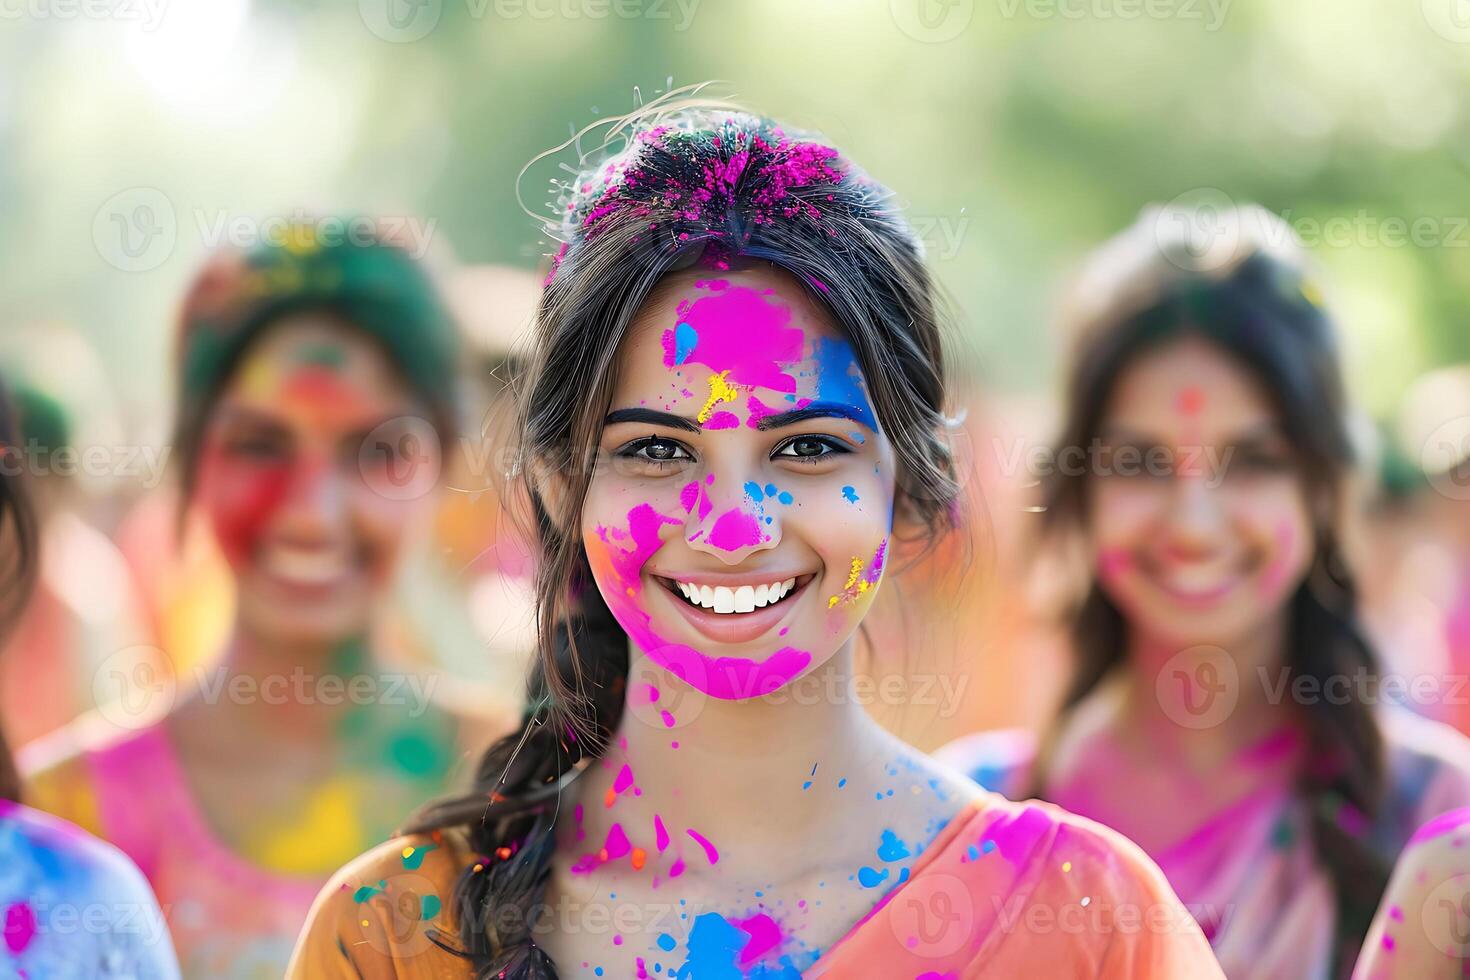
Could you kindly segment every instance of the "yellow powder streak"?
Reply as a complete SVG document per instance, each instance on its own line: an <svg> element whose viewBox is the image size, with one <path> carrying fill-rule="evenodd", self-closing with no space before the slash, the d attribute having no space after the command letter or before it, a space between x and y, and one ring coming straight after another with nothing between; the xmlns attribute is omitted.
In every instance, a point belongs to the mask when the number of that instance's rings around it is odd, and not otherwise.
<svg viewBox="0 0 1470 980"><path fill-rule="evenodd" d="M728 370L711 375L708 379L710 394L697 416L697 421L701 424L707 422L712 415L716 405L721 403L734 401L738 395L738 389L725 381Z"/></svg>
<svg viewBox="0 0 1470 980"><path fill-rule="evenodd" d="M833 608L844 599L853 597L852 591L858 580L864 565L862 557L853 557L851 561L849 576L844 586L843 593L829 597L829 609ZM869 583L863 582L858 589L858 593L865 592Z"/></svg>

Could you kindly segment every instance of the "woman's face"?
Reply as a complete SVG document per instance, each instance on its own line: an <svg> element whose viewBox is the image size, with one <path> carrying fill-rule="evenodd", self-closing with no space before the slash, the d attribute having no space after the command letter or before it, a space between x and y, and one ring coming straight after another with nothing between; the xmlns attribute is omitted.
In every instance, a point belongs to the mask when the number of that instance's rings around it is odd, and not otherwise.
<svg viewBox="0 0 1470 980"><path fill-rule="evenodd" d="M402 543L428 516L434 495L403 489L424 484L403 479L407 472L438 472L438 443L425 438L427 410L408 390L382 351L355 330L319 314L300 314L276 323L250 348L213 407L201 441L195 502L202 508L236 577L239 618L256 634L283 643L335 643L360 635L367 627L372 604L389 579Z"/></svg>
<svg viewBox="0 0 1470 980"><path fill-rule="evenodd" d="M1103 590L1124 614L1135 634L1177 650L1206 643L1229 649L1279 622L1278 616L1308 570L1315 546L1305 484L1272 406L1257 381L1224 352L1204 339L1186 337L1139 356L1120 374L1098 429L1102 451L1091 458L1099 464L1090 476L1088 524L1096 571Z"/></svg>
<svg viewBox="0 0 1470 980"><path fill-rule="evenodd" d="M788 274L764 266L669 276L641 310L620 349L616 385L599 443L599 460L581 516L581 534L598 587L637 650L703 692L724 700L768 694L828 659L846 643L873 600L883 570L892 517L895 480L893 450L877 423L854 352L826 314Z"/></svg>

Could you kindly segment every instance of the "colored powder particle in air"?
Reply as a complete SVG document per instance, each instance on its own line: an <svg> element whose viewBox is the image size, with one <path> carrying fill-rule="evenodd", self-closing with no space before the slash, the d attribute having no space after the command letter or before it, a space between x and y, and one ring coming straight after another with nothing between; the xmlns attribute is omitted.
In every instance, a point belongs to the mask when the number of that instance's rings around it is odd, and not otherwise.
<svg viewBox="0 0 1470 980"><path fill-rule="evenodd" d="M693 829L686 829L687 835L697 843L704 851L708 861L712 865L716 864L719 860L719 854L716 848L710 841Z"/></svg>
<svg viewBox="0 0 1470 980"><path fill-rule="evenodd" d="M437 847L434 843L423 846L407 846L402 851L402 863L404 868L408 870L418 870L421 866L426 855Z"/></svg>
<svg viewBox="0 0 1470 980"><path fill-rule="evenodd" d="M705 403L697 415L697 421L703 425L710 420L718 404L734 401L738 396L738 388L728 383L726 379L730 372L723 371L716 374L710 375L707 380L710 392Z"/></svg>
<svg viewBox="0 0 1470 980"><path fill-rule="evenodd" d="M679 305L679 314L697 335L698 343L688 354L688 362L702 364L728 378L728 384L767 388L780 392L795 392L797 379L783 368L801 358L804 339L802 330L788 325L793 313L785 304L750 287L729 287L727 283L712 281L704 284L711 294Z"/></svg>
<svg viewBox="0 0 1470 980"><path fill-rule="evenodd" d="M858 871L858 881L863 888L874 888L889 878L889 871L885 869L881 871L865 866Z"/></svg>
<svg viewBox="0 0 1470 980"><path fill-rule="evenodd" d="M442 904L440 898L436 895L426 895L421 897L420 917L424 922L432 919L439 914Z"/></svg>
<svg viewBox="0 0 1470 980"><path fill-rule="evenodd" d="M15 902L7 908L5 918L5 943L11 954L19 954L28 948L37 933L37 924L34 911L27 902Z"/></svg>
<svg viewBox="0 0 1470 980"><path fill-rule="evenodd" d="M655 836L656 845L658 852L662 853L668 848L670 841L670 837L660 815L656 814L654 818Z"/></svg>
<svg viewBox="0 0 1470 980"><path fill-rule="evenodd" d="M901 839L890 829L884 829L881 835L881 840L876 852L878 857L885 862L893 862L911 856L909 849Z"/></svg>
<svg viewBox="0 0 1470 980"><path fill-rule="evenodd" d="M353 897L354 902L359 904L383 892L386 887L385 880L380 880L376 886L372 885L364 885L355 890Z"/></svg>
<svg viewBox="0 0 1470 980"><path fill-rule="evenodd" d="M778 924L767 914L759 913L748 918L730 920L733 925L747 933L749 938L739 953L738 964L744 968L769 957L779 949L783 940L782 932Z"/></svg>
<svg viewBox="0 0 1470 980"><path fill-rule="evenodd" d="M620 793L626 792L628 788L633 785L633 775L629 765L624 764L616 777L612 788L615 792Z"/></svg>
<svg viewBox="0 0 1470 980"><path fill-rule="evenodd" d="M714 412L703 426L708 430L714 430L736 428L740 425L739 418L734 414L724 410Z"/></svg>
<svg viewBox="0 0 1470 980"><path fill-rule="evenodd" d="M818 400L845 405L854 410L860 421L875 432L878 428L866 395L861 385L859 368L851 347L846 340L839 338L818 338L815 351L818 373Z"/></svg>
<svg viewBox="0 0 1470 980"><path fill-rule="evenodd" d="M707 538L709 544L726 551L734 551L759 544L765 539L755 516L738 509L731 509L722 514L716 521Z"/></svg>
<svg viewBox="0 0 1470 980"><path fill-rule="evenodd" d="M859 501L859 497L852 486L844 486L842 489L842 495L849 503L856 503Z"/></svg>
<svg viewBox="0 0 1470 980"><path fill-rule="evenodd" d="M662 950L666 952L670 952L674 950L676 946L676 941L671 935L664 933L658 936L656 942L657 946Z"/></svg>

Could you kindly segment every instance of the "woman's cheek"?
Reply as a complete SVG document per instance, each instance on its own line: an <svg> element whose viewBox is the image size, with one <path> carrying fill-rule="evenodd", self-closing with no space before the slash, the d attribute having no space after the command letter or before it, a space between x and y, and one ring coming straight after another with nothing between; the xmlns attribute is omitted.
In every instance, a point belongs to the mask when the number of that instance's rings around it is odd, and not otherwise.
<svg viewBox="0 0 1470 980"><path fill-rule="evenodd" d="M881 478L881 471L870 478L850 477L839 484L813 488L800 498L800 518L806 529L804 537L815 545L824 565L822 602L828 631L840 635L849 632L866 615L876 597L889 558L888 551L892 527L893 487Z"/></svg>
<svg viewBox="0 0 1470 980"><path fill-rule="evenodd" d="M198 498L227 560L237 567L249 561L275 513L287 495L291 478L291 468L283 463L256 463L234 460L222 451L208 449L201 463Z"/></svg>
<svg viewBox="0 0 1470 980"><path fill-rule="evenodd" d="M1231 512L1238 526L1246 529L1266 557L1256 582L1256 599L1262 606L1273 607L1284 602L1308 572L1315 544L1308 511L1302 495L1295 486L1284 482L1279 486L1258 486L1255 493L1237 494L1231 502Z"/></svg>

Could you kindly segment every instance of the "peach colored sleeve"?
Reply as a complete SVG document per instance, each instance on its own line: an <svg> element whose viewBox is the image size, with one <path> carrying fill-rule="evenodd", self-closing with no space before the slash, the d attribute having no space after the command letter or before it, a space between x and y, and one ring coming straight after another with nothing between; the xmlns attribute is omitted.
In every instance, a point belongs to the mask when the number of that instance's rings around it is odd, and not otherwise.
<svg viewBox="0 0 1470 980"><path fill-rule="evenodd" d="M392 840L368 852L337 872L318 895L303 927L286 974L287 980L333 980L340 977L367 980L469 980L474 974L467 961L439 947L430 937L437 934L457 942L457 927L452 917L453 894L464 860L463 852L446 840L417 836Z"/></svg>

